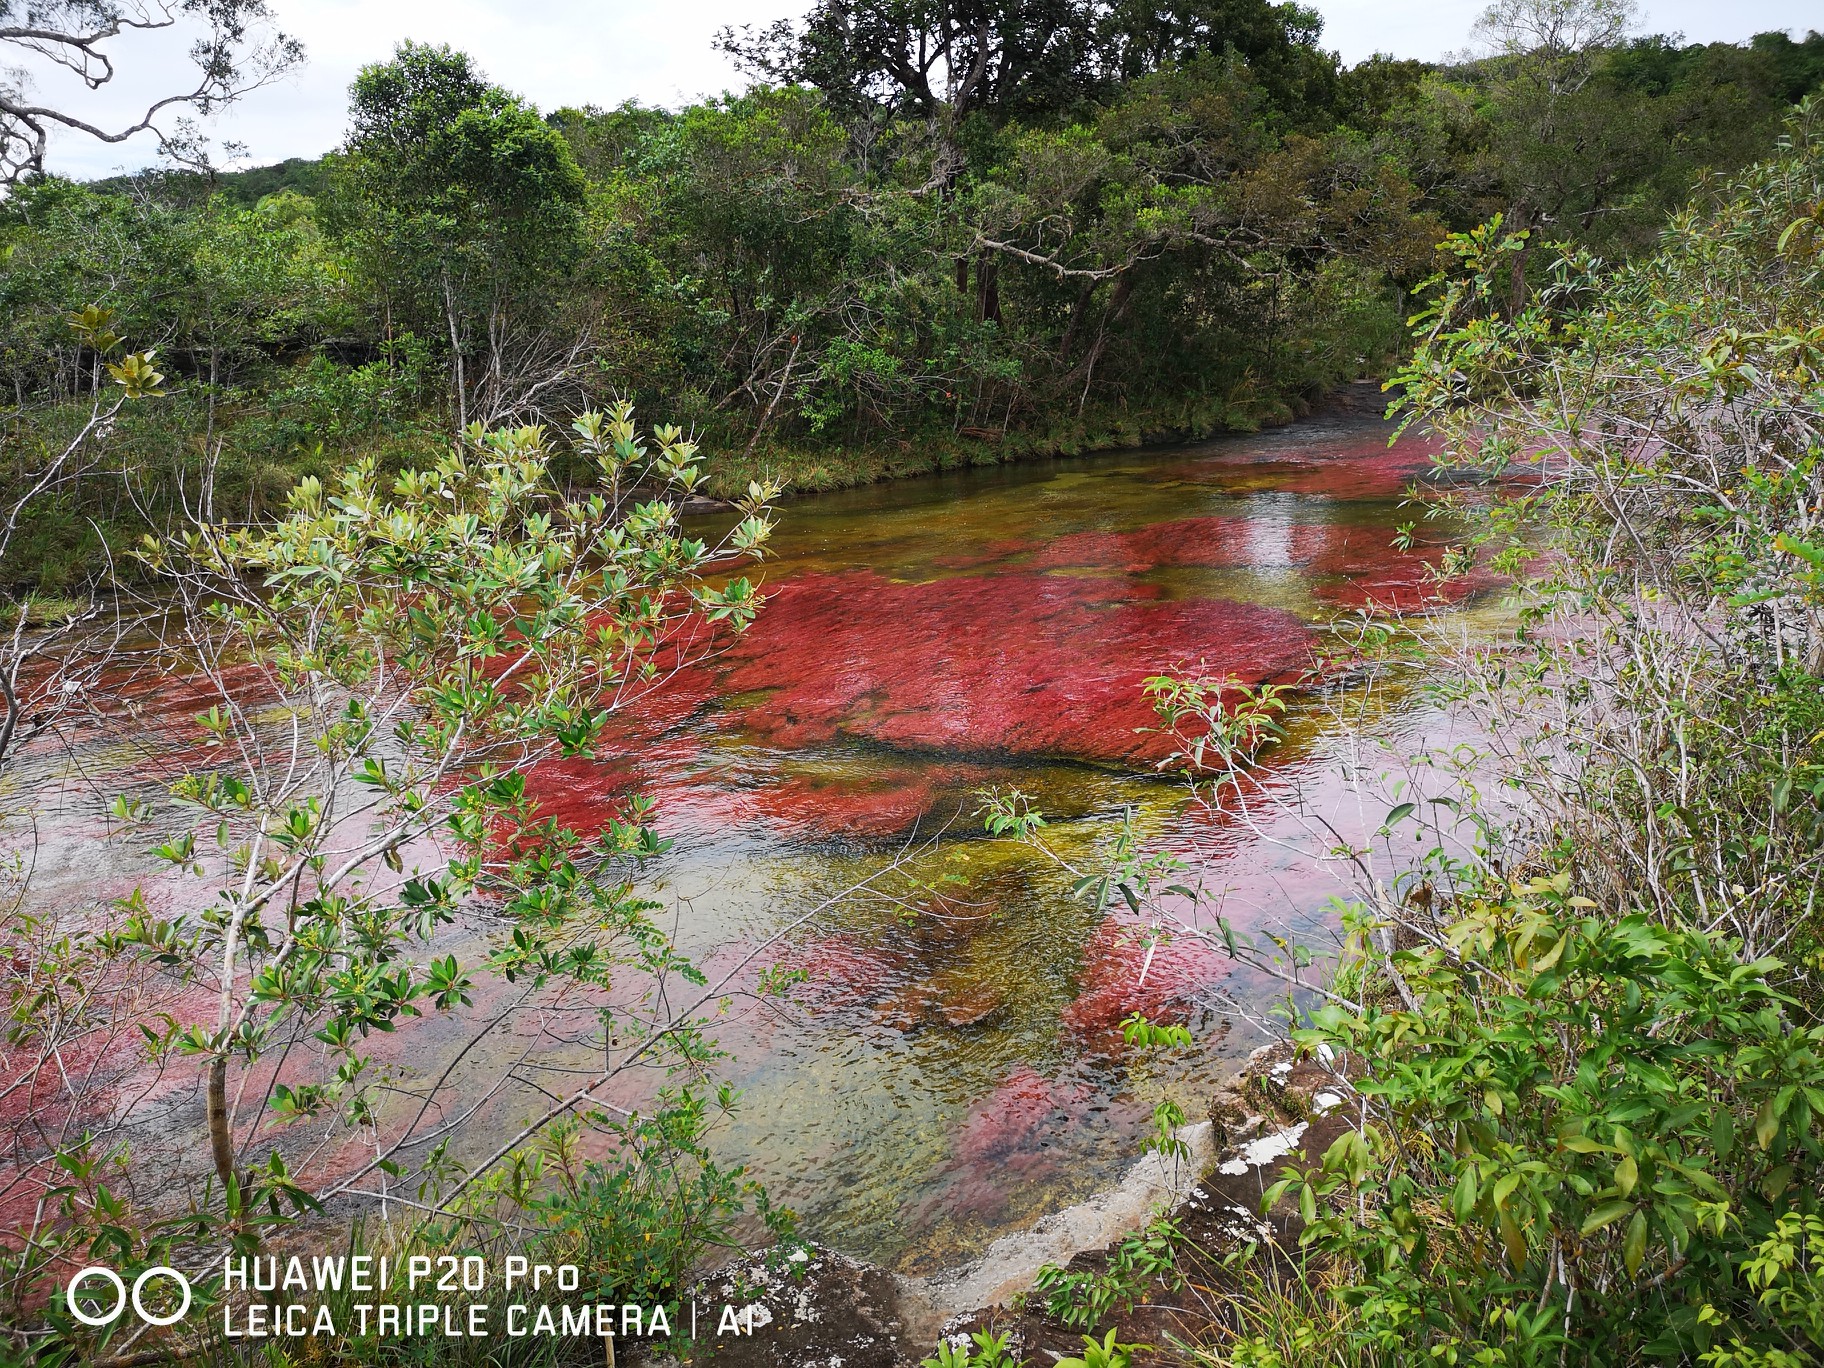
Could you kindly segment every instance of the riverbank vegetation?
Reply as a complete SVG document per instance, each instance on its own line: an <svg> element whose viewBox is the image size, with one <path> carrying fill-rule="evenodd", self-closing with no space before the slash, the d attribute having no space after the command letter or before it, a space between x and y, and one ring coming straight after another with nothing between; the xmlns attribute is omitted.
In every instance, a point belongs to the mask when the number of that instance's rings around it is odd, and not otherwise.
<svg viewBox="0 0 1824 1368"><path fill-rule="evenodd" d="M554 423L623 398L671 418L705 447L705 491L738 495L754 477L811 489L939 467L1279 422L1339 380L1383 376L1399 354L1413 287L1434 271L1436 241L1502 212L1510 229L1540 228L1616 261L1651 246L1665 213L1764 152L1785 109L1824 79L1824 38L1766 34L1738 46L1630 37L1617 25L1536 35L1520 9L1495 13L1474 56L1444 65L1377 58L1348 67L1322 48L1319 18L1300 6L1229 0L1165 6L1015 4L979 29L946 6L816 6L801 23L722 36L757 84L675 112L632 106L537 111L458 52L407 44L352 88L347 141L324 159L234 174L171 168L84 186L47 177L18 184L0 209L0 385L14 485L76 428L105 375L64 319L101 305L169 376L170 401L120 417L104 474L33 502L3 573L54 590L76 584L150 523L164 526L207 472L220 513L270 515L296 479L372 455L388 469L422 462L464 424ZM1516 303L1540 264L1524 249L1511 264Z"/></svg>
<svg viewBox="0 0 1824 1368"><path fill-rule="evenodd" d="M1462 656L1449 685L1482 720L1492 760L1522 806L1472 858L1411 874L1361 927L1359 1007L1325 1006L1300 1038L1357 1060L1366 1125L1287 1190L1307 1216L1307 1246L1340 1273L1355 1348L1384 1354L1396 1343L1467 1360L1799 1364L1823 1352L1824 934L1817 907L1824 814L1824 628L1818 591L1824 277L1824 107L1811 101L1786 124L1777 153L1731 182L1712 209L1675 215L1655 252L1613 271L1569 245L1554 252L1550 288L1517 313L1495 303L1514 240L1497 227L1452 242L1460 265L1423 321L1418 352L1401 375L1408 412L1446 437L1446 460L1519 489L1472 549L1519 576L1526 627L1508 644ZM1525 538L1544 535L1549 559L1527 568Z"/></svg>
<svg viewBox="0 0 1824 1368"><path fill-rule="evenodd" d="M1824 1353L1824 933L1818 910L1824 818L1824 626L1819 538L1824 427L1824 106L1811 101L1789 119L1775 155L1732 179L1709 208L1675 215L1655 250L1615 267L1573 244L1529 244L1497 222L1446 241L1453 262L1421 316L1417 350L1398 377L1404 414L1440 434L1444 469L1483 477L1457 569L1485 563L1513 579L1519 627L1493 642L1452 645L1421 621L1374 625L1353 639L1358 657L1391 668L1422 650L1430 691L1480 739L1407 764L1380 831L1361 845L1317 829L1309 855L1353 870L1345 953L1327 978L1314 955L1184 912L1169 851L1145 851L1106 875L1167 934L1209 940L1286 978L1291 1041L1332 1070L1327 1087L1352 1124L1283 1172L1264 1194L1292 1248L1230 1255L1241 1310L1215 1317L1191 1359L1233 1366L1412 1363L1800 1365ZM1157 681L1161 715L1202 798L1246 822L1287 803L1255 777L1286 701L1192 678ZM1514 310L1510 264L1527 250L1545 258L1547 285ZM1035 840L1033 815L1001 802L990 826Z"/></svg>

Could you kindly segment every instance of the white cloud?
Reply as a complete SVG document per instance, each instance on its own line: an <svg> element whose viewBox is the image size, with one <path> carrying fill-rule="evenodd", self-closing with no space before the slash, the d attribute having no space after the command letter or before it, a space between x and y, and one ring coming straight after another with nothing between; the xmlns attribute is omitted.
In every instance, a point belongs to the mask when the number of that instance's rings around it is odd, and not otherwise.
<svg viewBox="0 0 1824 1368"><path fill-rule="evenodd" d="M282 28L305 42L309 65L281 82L250 95L205 126L213 137L245 143L255 164L322 153L342 138L348 86L361 65L386 58L401 39L448 44L468 51L491 78L548 109L571 103L611 106L629 98L671 106L744 83L727 59L710 43L717 28L803 13L809 0L670 0L662 5L623 0L271 0ZM1486 0L1316 0L1326 20L1325 44L1355 62L1377 51L1430 60L1461 47ZM121 75L113 85L91 95L59 71L37 76L41 94L97 124L129 124L148 99L169 93L175 73L185 72L185 39L168 33L123 39L116 45ZM1708 0L1658 0L1648 11L1649 29L1684 32L1691 41L1741 40L1758 31L1822 24L1812 0L1737 0L1726 8ZM143 165L155 155L149 137L110 146L68 133L53 142L52 167L68 175L96 176Z"/></svg>
<svg viewBox="0 0 1824 1368"><path fill-rule="evenodd" d="M271 0L281 28L305 43L309 63L300 71L247 97L204 125L211 137L245 143L255 164L319 154L340 142L349 86L362 64L386 59L402 39L449 44L469 52L491 79L531 99L543 109L586 103L610 106L628 99L675 106L701 95L745 84L730 62L712 48L712 36L723 25L763 22L802 10L801 0L673 0L661 5L624 0ZM39 94L99 125L131 124L149 99L164 95L189 72L184 56L187 40L164 33L119 39L115 45L120 75L112 85L92 94L55 69L35 73ZM144 165L156 155L152 139L145 135L121 145L104 145L68 132L53 139L52 169L83 177Z"/></svg>
<svg viewBox="0 0 1824 1368"><path fill-rule="evenodd" d="M1359 61L1378 51L1401 57L1433 60L1465 47L1472 24L1488 5L1488 0L1314 0L1325 21L1324 45L1339 51L1348 62ZM1794 30L1801 38L1809 28L1824 28L1824 17L1814 0L1735 0L1725 5L1712 0L1643 0L1641 32L1683 33L1689 42L1743 41L1759 31Z"/></svg>

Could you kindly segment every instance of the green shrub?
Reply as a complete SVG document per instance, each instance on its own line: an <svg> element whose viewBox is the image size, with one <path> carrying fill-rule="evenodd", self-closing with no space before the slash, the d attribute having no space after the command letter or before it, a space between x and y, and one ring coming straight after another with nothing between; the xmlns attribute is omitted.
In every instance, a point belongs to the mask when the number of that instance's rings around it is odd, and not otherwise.
<svg viewBox="0 0 1824 1368"><path fill-rule="evenodd" d="M1460 906L1442 942L1393 956L1415 1007L1321 1008L1298 1039L1370 1063L1356 1084L1374 1119L1337 1139L1315 1169L1283 1178L1268 1194L1297 1202L1307 1247L1357 1273L1342 1298L1360 1314L1352 1335L1383 1353L1420 1346L1451 1361L1610 1363L1694 1356L1732 1341L1824 1352L1815 1331L1824 1309L1796 1254L1782 1269L1754 1262L1769 1239L1800 1240L1818 1219L1824 1159L1824 1028L1795 1025L1792 999L1775 986L1786 966L1771 958L1742 963L1736 945L1696 931L1658 927L1643 917L1604 918L1560 876L1490 893Z"/></svg>

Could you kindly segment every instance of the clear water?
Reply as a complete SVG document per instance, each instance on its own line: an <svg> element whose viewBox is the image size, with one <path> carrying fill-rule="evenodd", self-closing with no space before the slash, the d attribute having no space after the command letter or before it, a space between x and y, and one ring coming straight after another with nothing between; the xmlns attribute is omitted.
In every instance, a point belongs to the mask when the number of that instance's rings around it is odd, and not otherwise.
<svg viewBox="0 0 1824 1368"><path fill-rule="evenodd" d="M713 1138L720 1157L747 1165L820 1241L913 1273L955 1264L1000 1235L1107 1184L1133 1158L1157 1100L1171 1095L1195 1118L1213 1083L1264 1037L1221 999L1264 1010L1274 989L1188 941L1164 948L1141 976L1144 952L1123 920L1072 894L1073 874L1031 851L983 838L974 794L984 786L1019 787L1048 815L1053 849L1083 869L1107 855L1125 810L1148 837L1184 851L1225 916L1322 939L1336 883L1276 842L1286 831L1209 818L1152 767L1159 750L1140 680L1177 667L1264 681L1298 673L1325 623L1370 601L1413 602L1437 547L1407 556L1392 549L1404 489L1427 465L1422 446L1388 447L1388 427L1373 415L1343 410L1274 432L1189 446L946 474L787 503L764 575L769 604L744 640L677 679L628 718L624 755L544 769L534 784L554 812L577 824L601 818L633 788L658 799L657 828L676 844L649 876L682 948L717 978L776 936L732 986L770 964L805 974L790 1001L758 1007L736 997L714 1027L743 1102ZM523 1081L499 1095L467 1148L484 1150L536 1112L594 1061L583 1028L550 1015L512 1017L462 1058L456 1093L470 1096L512 1068ZM75 784L69 804L41 830L39 887L48 898L124 894L143 869L103 835L91 789ZM1272 769L1278 789L1348 827L1337 738L1321 699L1300 700ZM469 1037L468 1022L427 1019L386 1046L402 1086L436 1076ZM1189 1022L1203 1045L1191 1064L1148 1064L1123 1049L1116 1023L1134 1009ZM195 1086L173 1077L156 1084L155 1129L183 1132L201 1117ZM1392 695L1376 724L1387 736L1422 735L1437 719ZM84 777L132 766L135 750L94 744L76 760ZM49 812L63 774L41 766L20 776ZM870 894L835 898L873 876Z"/></svg>
<svg viewBox="0 0 1824 1368"><path fill-rule="evenodd" d="M1393 551L1403 491L1427 464L1417 444L1388 450L1388 428L1374 416L1343 413L1259 436L912 480L788 503L764 574L770 599L751 635L707 668L677 682L647 736L656 758L634 766L637 786L660 800L659 828L678 842L657 887L678 908L683 946L715 968L935 835L885 887L898 898L855 897L815 917L761 959L808 973L789 1010L734 1015L718 1029L743 1106L715 1142L722 1156L748 1164L822 1241L914 1273L945 1266L1110 1181L1134 1156L1155 1102L1170 1094L1195 1118L1216 1079L1265 1037L1215 1004L1223 992L1264 1008L1273 986L1232 978L1228 960L1183 942L1160 954L1141 981L1142 947L1117 919L1071 893L1072 873L1026 850L982 839L975 790L1016 785L1051 817L1050 843L1082 869L1106 855L1125 809L1150 836L1187 852L1231 919L1326 936L1333 881L1258 833L1189 811L1181 785L1152 771L1158 745L1139 681L1179 665L1256 680L1289 676L1308 662L1318 626L1369 601L1414 601L1430 555ZM1319 810L1342 801L1326 708L1299 706L1275 778ZM1133 1009L1189 1020L1205 1045L1195 1065L1149 1066L1123 1050L1116 1024ZM569 767L544 792L556 810L578 820L623 790L628 778ZM1383 726L1419 732L1432 720L1394 707Z"/></svg>

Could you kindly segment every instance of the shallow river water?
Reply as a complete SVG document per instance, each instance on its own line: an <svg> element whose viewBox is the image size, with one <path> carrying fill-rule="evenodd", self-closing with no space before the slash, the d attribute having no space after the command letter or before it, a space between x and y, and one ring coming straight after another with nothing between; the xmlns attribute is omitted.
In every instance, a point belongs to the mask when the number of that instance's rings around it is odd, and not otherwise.
<svg viewBox="0 0 1824 1368"><path fill-rule="evenodd" d="M719 1158L745 1164L819 1241L915 1274L956 1264L1001 1235L1111 1183L1135 1156L1157 1102L1170 1095L1194 1118L1213 1083L1265 1037L1247 1019L1275 995L1209 947L1184 938L1148 954L1127 918L1073 894L1073 873L1032 851L983 836L976 792L1017 786L1047 814L1053 849L1083 869L1109 854L1127 812L1140 835L1184 853L1207 903L1237 924L1323 940L1340 885L1298 853L1292 815L1251 824L1210 817L1154 766L1162 751L1141 681L1174 668L1257 682L1294 677L1309 664L1326 625L1371 603L1415 604L1440 548L1395 552L1404 490L1425 471L1428 456L1359 404L1255 436L914 479L786 503L763 575L768 602L749 634L656 692L630 718L624 759L544 767L533 785L552 813L579 826L601 819L633 789L657 800L655 826L674 844L647 879L680 946L715 978L748 958L803 976L787 1002L733 1009L714 1026L742 1104L712 1137ZM1347 831L1342 745L1324 697L1295 702L1269 783ZM108 895L131 887L130 868L98 846L99 821L45 837L41 883ZM1118 1023L1134 1010L1189 1023L1201 1041L1194 1065L1143 1062L1123 1047ZM488 1113L488 1145L573 1082L577 1059L539 1047L522 1072L550 1069L547 1095L530 1085L505 1092ZM467 1028L428 1019L392 1051L403 1082L437 1074ZM464 1058L475 1090L542 1029L511 1022ZM1383 739L1424 736L1437 719L1393 691L1374 722ZM200 1112L193 1093L173 1087L157 1127L187 1127ZM91 771L116 763L99 751L78 758ZM873 876L869 895L835 898Z"/></svg>
<svg viewBox="0 0 1824 1368"><path fill-rule="evenodd" d="M1153 771L1160 747L1140 681L1180 666L1252 681L1291 677L1308 664L1323 625L1370 602L1412 604L1426 591L1427 556L1392 549L1404 491L1427 465L1422 445L1388 446L1389 428L1370 412L1342 410L1272 432L1202 444L947 474L788 503L764 574L768 605L743 641L662 695L633 783L659 801L659 828L676 842L656 888L675 907L682 946L713 968L916 846L893 899L850 898L788 936L766 959L807 975L789 1009L731 1019L718 1033L744 1101L715 1148L755 1171L818 1239L910 1272L929 1272L1107 1183L1132 1159L1158 1099L1171 1093L1193 1117L1213 1081L1265 1037L1216 1003L1221 990L1263 1008L1271 985L1231 979L1229 961L1187 941L1160 949L1142 975L1145 948L1121 919L1072 894L1072 874L1028 851L984 839L973 793L984 786L1019 787L1051 818L1051 843L1085 869L1114 843L1124 809L1147 836L1191 853L1200 879L1238 925L1279 924L1321 939L1335 885L1264 832L1197 816L1179 783ZM1338 767L1322 708L1298 706L1274 779L1320 808ZM1189 1021L1206 1043L1197 1068L1144 1066L1122 1049L1117 1023L1133 1009ZM540 791L559 813L584 819L631 778L579 763L546 777ZM1426 719L1393 707L1384 728L1422 730Z"/></svg>

